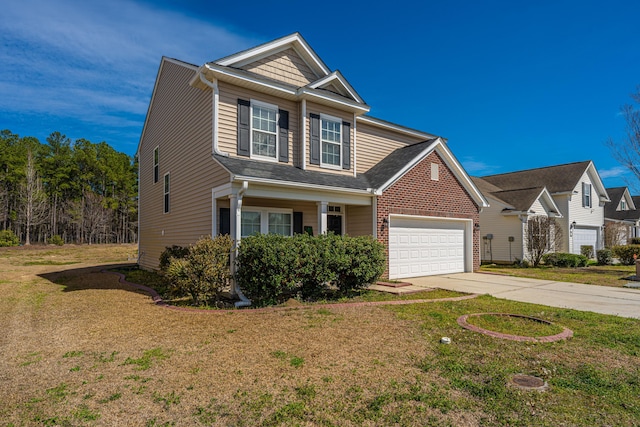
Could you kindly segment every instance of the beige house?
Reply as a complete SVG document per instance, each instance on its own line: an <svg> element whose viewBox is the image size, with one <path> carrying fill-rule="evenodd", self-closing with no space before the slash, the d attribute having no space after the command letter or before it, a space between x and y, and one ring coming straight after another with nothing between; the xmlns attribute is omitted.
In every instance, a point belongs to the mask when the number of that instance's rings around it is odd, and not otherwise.
<svg viewBox="0 0 640 427"><path fill-rule="evenodd" d="M441 137L371 117L368 105L339 71L331 71L300 35L296 33L221 59L198 66L168 58L162 58L138 151L140 170L139 208L140 216L140 266L149 269L157 269L159 256L167 245L189 245L202 236L228 233L237 241L255 233L327 233L375 236L388 247L388 277L395 278L476 270L479 265L478 211L488 204Z"/></svg>
<svg viewBox="0 0 640 427"><path fill-rule="evenodd" d="M593 253L604 246L604 207L609 198L593 162L585 161L488 176L472 179L489 200L491 206L480 213L480 228L482 244L481 254L483 261L508 263L527 258L526 245L526 224L530 217L538 215L556 218L562 232L562 243L555 251L580 254L581 246L587 245L593 247Z"/></svg>
<svg viewBox="0 0 640 427"><path fill-rule="evenodd" d="M612 188L607 188L607 192L611 200L605 204L605 245L610 246L629 244L631 238L640 237L640 211L637 206L627 187L616 187Z"/></svg>

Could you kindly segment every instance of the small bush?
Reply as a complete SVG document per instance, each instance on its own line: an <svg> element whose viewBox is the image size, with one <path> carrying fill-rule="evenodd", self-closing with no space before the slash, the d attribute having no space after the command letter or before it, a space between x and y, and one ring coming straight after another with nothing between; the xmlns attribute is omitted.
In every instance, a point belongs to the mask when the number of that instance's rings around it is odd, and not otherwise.
<svg viewBox="0 0 640 427"><path fill-rule="evenodd" d="M206 237L201 239L188 249L187 257L181 258L170 258L166 273L167 277L171 280L178 289L191 295L195 305L212 299L216 302L220 301L221 293L228 287L231 278L229 260L232 244L231 238L227 235L221 235L214 238Z"/></svg>
<svg viewBox="0 0 640 427"><path fill-rule="evenodd" d="M48 244L59 246L63 246L64 245L64 241L61 236L57 235L53 235L47 240Z"/></svg>
<svg viewBox="0 0 640 427"><path fill-rule="evenodd" d="M361 236L342 240L343 244L341 248L343 252L340 257L340 263L335 268L337 275L335 283L338 288L343 292L349 292L363 287L368 284L375 282L384 272L386 266L385 259L385 249L383 244L379 242L371 236Z"/></svg>
<svg viewBox="0 0 640 427"><path fill-rule="evenodd" d="M569 253L552 253L543 255L543 262L547 265L558 267L583 267L587 266L588 258L582 255L573 254Z"/></svg>
<svg viewBox="0 0 640 427"><path fill-rule="evenodd" d="M186 257L189 252L189 248L176 245L169 247L165 247L165 249L160 256L159 261L159 267L161 271L165 272L169 264L171 258L181 259Z"/></svg>
<svg viewBox="0 0 640 427"><path fill-rule="evenodd" d="M596 252L598 265L608 265L612 264L612 251L609 249L601 249Z"/></svg>
<svg viewBox="0 0 640 427"><path fill-rule="evenodd" d="M628 243L634 245L640 245L640 237L632 237Z"/></svg>
<svg viewBox="0 0 640 427"><path fill-rule="evenodd" d="M618 258L622 264L627 265L632 265L635 263L635 259L640 255L640 245L619 245L611 248L612 253L614 257Z"/></svg>
<svg viewBox="0 0 640 427"><path fill-rule="evenodd" d="M592 259L594 256L593 250L593 246L589 245L581 245L580 248L580 253L588 259Z"/></svg>
<svg viewBox="0 0 640 427"><path fill-rule="evenodd" d="M1 231L0 232L0 247L6 247L17 246L20 244L20 240L16 234L11 230L3 230Z"/></svg>

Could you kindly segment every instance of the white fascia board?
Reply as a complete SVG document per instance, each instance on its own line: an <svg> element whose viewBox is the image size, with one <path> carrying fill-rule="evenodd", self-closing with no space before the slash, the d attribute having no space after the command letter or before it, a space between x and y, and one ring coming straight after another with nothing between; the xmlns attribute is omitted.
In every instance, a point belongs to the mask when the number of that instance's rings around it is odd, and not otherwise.
<svg viewBox="0 0 640 427"><path fill-rule="evenodd" d="M321 92L319 90L306 87L301 87L296 91L296 95L300 98L315 98L321 100L330 102L332 104L338 104L344 107L347 107L351 110L357 111L361 114L365 114L370 110L369 106L365 104L361 104L354 101L352 102L348 101L346 98L342 99L336 95L335 97L329 93Z"/></svg>
<svg viewBox="0 0 640 427"><path fill-rule="evenodd" d="M298 32L292 34L244 51L215 61L215 63L224 66L232 66L239 67L273 54L287 49L291 47L296 50L315 73L319 75L326 75L330 73L329 69L315 52L311 48Z"/></svg>
<svg viewBox="0 0 640 427"><path fill-rule="evenodd" d="M308 191L308 189L300 187L290 187L284 188L281 186L253 182L249 184L244 197L255 197L264 199L279 200L290 200L296 202L310 202L315 203L324 201L325 202L338 204L364 206L372 206L374 197L369 193L365 194L355 194L351 193L322 191L318 190L314 191Z"/></svg>
<svg viewBox="0 0 640 427"><path fill-rule="evenodd" d="M549 210L548 214L552 212L553 212L557 215L554 216L561 218L562 216L561 212L559 208L555 202L551 194L547 189L545 186L537 197L536 200L538 200L542 198L547 201L547 203L551 205L552 210Z"/></svg>
<svg viewBox="0 0 640 427"><path fill-rule="evenodd" d="M592 160L587 167L587 171L591 170L590 178L592 182L597 188L599 196L599 200L603 202L610 202L609 196L596 168Z"/></svg>
<svg viewBox="0 0 640 427"><path fill-rule="evenodd" d="M356 120L379 127L389 129L400 133L425 139L425 140L429 139L438 138L438 136L416 130L399 125L369 116L358 116Z"/></svg>
<svg viewBox="0 0 640 427"><path fill-rule="evenodd" d="M422 160L435 149L435 147L439 144L439 140L436 140L428 146L411 161L395 174L385 183L375 190L375 195L380 195L394 183L414 167L418 163Z"/></svg>
<svg viewBox="0 0 640 427"><path fill-rule="evenodd" d="M164 64L168 62L187 68L191 69L195 71L198 70L198 66L181 61L167 57L163 56L160 63L155 81L154 86L149 104L145 118L143 128L136 152L136 154L139 158L140 153L141 145L145 135L148 121L150 113L152 109L155 97L161 74L163 70Z"/></svg>
<svg viewBox="0 0 640 427"><path fill-rule="evenodd" d="M251 183L255 183L285 187L294 187L340 193L346 193L359 194L371 196L374 193L370 190L354 189L345 188L341 187L327 186L312 184L289 181L283 181L274 179L260 178L238 175L233 175L231 179L233 181L246 181Z"/></svg>
<svg viewBox="0 0 640 427"><path fill-rule="evenodd" d="M623 193L623 198L625 198L627 205L628 210L636 210L636 207L632 197L631 196L628 187L625 187L625 189Z"/></svg>
<svg viewBox="0 0 640 427"><path fill-rule="evenodd" d="M308 85L308 87L315 89L328 84L336 80L344 90L358 103L365 104L364 100L359 96L355 90L342 75L339 71L335 71L329 75L322 78Z"/></svg>
<svg viewBox="0 0 640 427"><path fill-rule="evenodd" d="M233 71L233 69L220 67L210 64L205 64L206 69L212 72L215 77L229 77L258 85L270 89L278 91L286 95L296 95L296 91L292 86L280 84L276 82L266 81L257 78L253 78Z"/></svg>
<svg viewBox="0 0 640 427"><path fill-rule="evenodd" d="M484 196L473 182L462 166L458 161L445 143L439 138L435 142L439 142L435 149L450 169L476 202L480 208L489 207L489 203Z"/></svg>

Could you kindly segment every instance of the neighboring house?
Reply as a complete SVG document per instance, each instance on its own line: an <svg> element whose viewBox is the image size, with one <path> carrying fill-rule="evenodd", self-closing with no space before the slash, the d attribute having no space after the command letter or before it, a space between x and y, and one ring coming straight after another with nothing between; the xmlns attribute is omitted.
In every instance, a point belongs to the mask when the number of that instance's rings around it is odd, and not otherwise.
<svg viewBox="0 0 640 427"><path fill-rule="evenodd" d="M388 255L387 276L395 278L476 270L480 264L478 223L480 210L488 204L441 137L368 116L369 107L339 71L331 71L300 35L296 33L198 67L169 57L162 59L138 150L140 172L139 223L140 266L149 269L157 269L159 256L166 246L191 244L204 235L230 234L235 241L256 233L334 233L353 236L372 235L385 244Z"/></svg>
<svg viewBox="0 0 640 427"><path fill-rule="evenodd" d="M605 233L606 237L605 242L607 246L622 245L627 244L630 238L639 236L640 228L640 210L637 210L635 198L631 196L627 187L606 188L610 201L605 204Z"/></svg>
<svg viewBox="0 0 640 427"><path fill-rule="evenodd" d="M472 179L490 201L490 207L483 209L480 215L482 246L481 256L483 261L510 262L527 257L525 235L527 219L535 215L555 217L562 231L562 246L554 249L559 252L579 253L582 245L592 246L594 251L603 247L604 204L610 200L592 161L580 162L482 177Z"/></svg>

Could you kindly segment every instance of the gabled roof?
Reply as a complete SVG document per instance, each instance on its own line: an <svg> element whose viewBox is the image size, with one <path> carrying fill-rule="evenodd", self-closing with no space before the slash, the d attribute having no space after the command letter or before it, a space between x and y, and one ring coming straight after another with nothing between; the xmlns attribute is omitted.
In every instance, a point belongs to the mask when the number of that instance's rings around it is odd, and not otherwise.
<svg viewBox="0 0 640 427"><path fill-rule="evenodd" d="M481 178L476 177L472 177L473 181L485 196L493 198L500 202L506 206L502 212L505 213L520 213L533 214L540 213L532 211L532 207L536 201L540 200L543 205L548 212L560 217L560 212L558 207L546 187L536 187L508 190L503 190Z"/></svg>
<svg viewBox="0 0 640 427"><path fill-rule="evenodd" d="M340 95L350 98L359 103L365 104L364 101L344 77L338 69L332 73L318 80L307 85L307 87L314 89L323 89L333 91L331 86L335 87Z"/></svg>
<svg viewBox="0 0 640 427"><path fill-rule="evenodd" d="M592 161L578 162L513 172L482 177L483 180L498 187L502 190L514 190L542 186L546 187L551 194L566 193L572 192L578 184L584 173L588 172L601 201L608 201L607 193L598 174Z"/></svg>
<svg viewBox="0 0 640 427"><path fill-rule="evenodd" d="M371 194L379 194L403 176L414 166L431 153L436 151L479 207L487 207L488 203L440 138L437 138L397 149L365 173L357 176L298 169L289 165L234 157L228 157L214 154L213 158L226 170L232 175L232 180L242 180L280 185L303 185L307 187L312 186L334 191L338 189Z"/></svg>
<svg viewBox="0 0 640 427"><path fill-rule="evenodd" d="M328 75L331 71L322 60L309 45L299 32L294 33L260 45L231 55L212 62L219 65L238 68L251 62L253 62L290 48L293 48L314 72L318 78Z"/></svg>
<svg viewBox="0 0 640 427"><path fill-rule="evenodd" d="M615 187L606 189L611 201L605 204L605 218L611 219L628 220L637 221L640 217L640 210L636 209L635 201L631 197L627 187ZM628 210L621 211L617 211L620 201L624 198L632 202L628 205Z"/></svg>

